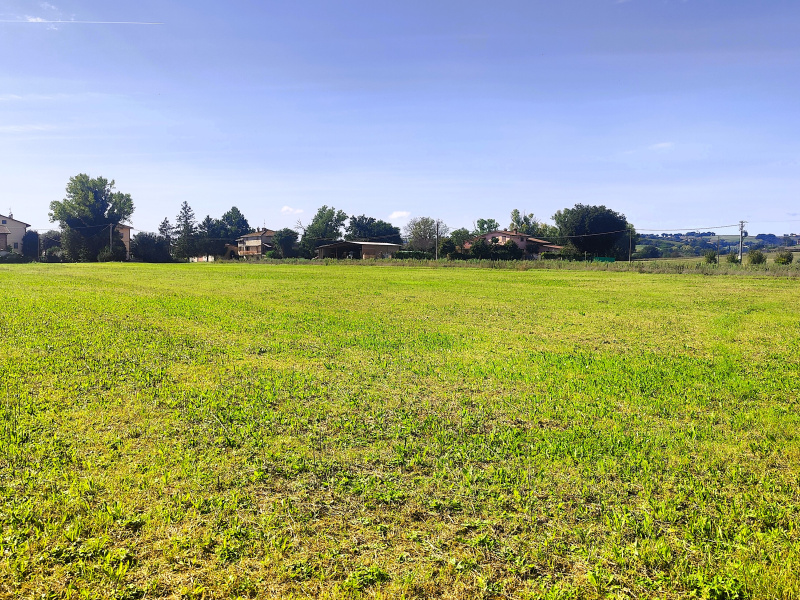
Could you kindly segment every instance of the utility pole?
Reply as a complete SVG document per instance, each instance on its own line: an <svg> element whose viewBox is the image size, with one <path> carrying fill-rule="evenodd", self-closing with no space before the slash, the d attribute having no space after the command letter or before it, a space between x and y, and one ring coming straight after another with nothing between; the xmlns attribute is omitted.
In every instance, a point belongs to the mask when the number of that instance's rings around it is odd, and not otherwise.
<svg viewBox="0 0 800 600"><path fill-rule="evenodd" d="M109 251L111 254L113 247L113 224L109 224Z"/></svg>
<svg viewBox="0 0 800 600"><path fill-rule="evenodd" d="M633 229L629 226L629 264L632 263L632 233Z"/></svg>
<svg viewBox="0 0 800 600"><path fill-rule="evenodd" d="M739 223L740 238L739 249L739 258L740 264L743 259L743 244L744 230L744 226L747 222L742 220Z"/></svg>
<svg viewBox="0 0 800 600"><path fill-rule="evenodd" d="M436 232L435 253L435 258L438 262L439 256L439 228L440 222L438 218L436 221Z"/></svg>
<svg viewBox="0 0 800 600"><path fill-rule="evenodd" d="M719 264L720 258L720 238L718 234L717 239L717 248L716 263Z"/></svg>

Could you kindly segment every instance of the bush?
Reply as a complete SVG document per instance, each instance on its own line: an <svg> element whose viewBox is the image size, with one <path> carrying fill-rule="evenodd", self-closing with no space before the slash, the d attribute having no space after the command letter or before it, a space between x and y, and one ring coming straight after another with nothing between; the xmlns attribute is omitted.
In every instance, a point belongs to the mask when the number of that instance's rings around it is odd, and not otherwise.
<svg viewBox="0 0 800 600"><path fill-rule="evenodd" d="M757 265L766 263L766 256L761 250L755 249L751 249L748 253L748 263L752 265Z"/></svg>
<svg viewBox="0 0 800 600"><path fill-rule="evenodd" d="M716 264L718 261L718 259L716 251L711 250L713 251L708 251L704 253L704 260L706 264Z"/></svg>
<svg viewBox="0 0 800 600"><path fill-rule="evenodd" d="M18 264L32 262L34 259L31 258L18 253L11 253L0 256L0 263L5 264Z"/></svg>
<svg viewBox="0 0 800 600"><path fill-rule="evenodd" d="M417 250L400 250L395 253L394 258L401 259L409 259L420 260L433 259L433 253L425 251Z"/></svg>
<svg viewBox="0 0 800 600"><path fill-rule="evenodd" d="M120 242L119 244L115 244L111 249L107 246L101 249L97 256L97 262L121 262L126 260L126 250L123 244Z"/></svg>
<svg viewBox="0 0 800 600"><path fill-rule="evenodd" d="M792 263L794 255L791 251L787 250L785 251L777 252L774 262L780 265L787 265Z"/></svg>
<svg viewBox="0 0 800 600"><path fill-rule="evenodd" d="M728 263L735 264L739 263L739 261L737 253L733 251L732 251L727 255L726 260Z"/></svg>
<svg viewBox="0 0 800 600"><path fill-rule="evenodd" d="M64 262L65 258L63 250L60 246L53 246L44 251L44 261L50 263L59 263Z"/></svg>
<svg viewBox="0 0 800 600"><path fill-rule="evenodd" d="M642 249L635 253L634 254L634 258L651 259L660 258L662 254L661 250L657 247L653 245L645 245Z"/></svg>

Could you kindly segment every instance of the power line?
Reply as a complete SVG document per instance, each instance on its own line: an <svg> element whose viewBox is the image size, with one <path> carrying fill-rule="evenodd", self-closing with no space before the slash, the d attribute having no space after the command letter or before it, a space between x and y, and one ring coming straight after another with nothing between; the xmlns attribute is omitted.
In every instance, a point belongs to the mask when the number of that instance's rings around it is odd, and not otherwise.
<svg viewBox="0 0 800 600"><path fill-rule="evenodd" d="M717 229L727 228L738 227L738 224L734 224L730 225L721 225L713 226L697 227L674 229L639 229L636 231L659 232L669 232L690 231L708 229L708 230Z"/></svg>

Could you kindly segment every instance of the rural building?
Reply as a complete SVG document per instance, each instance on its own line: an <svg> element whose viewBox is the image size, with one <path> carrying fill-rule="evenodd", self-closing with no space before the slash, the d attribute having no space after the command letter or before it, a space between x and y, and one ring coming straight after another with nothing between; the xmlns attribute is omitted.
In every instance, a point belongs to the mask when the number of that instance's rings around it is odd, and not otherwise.
<svg viewBox="0 0 800 600"><path fill-rule="evenodd" d="M321 246L317 248L317 258L356 259L368 259L389 258L400 249L400 245L396 244L380 242L370 242L343 241Z"/></svg>
<svg viewBox="0 0 800 600"><path fill-rule="evenodd" d="M13 215L5 216L0 214L0 252L5 252L9 247L12 252L18 253L22 253L22 240L30 224L14 219Z"/></svg>
<svg viewBox="0 0 800 600"><path fill-rule="evenodd" d="M122 224L117 224L115 228L121 235L123 243L126 249L126 260L130 260L131 254L131 233L132 227L128 225Z"/></svg>
<svg viewBox="0 0 800 600"><path fill-rule="evenodd" d="M273 249L273 237L276 232L266 229L259 229L254 232L244 235L237 239L238 250L237 250L239 257L244 257L251 256L260 257Z"/></svg>
<svg viewBox="0 0 800 600"><path fill-rule="evenodd" d="M540 239L529 236L518 231L495 230L476 237L464 244L464 249L469 249L477 240L482 238L490 245L494 239L501 245L511 241L524 251L526 258L538 258L541 253L546 252L556 252L561 251L562 247Z"/></svg>

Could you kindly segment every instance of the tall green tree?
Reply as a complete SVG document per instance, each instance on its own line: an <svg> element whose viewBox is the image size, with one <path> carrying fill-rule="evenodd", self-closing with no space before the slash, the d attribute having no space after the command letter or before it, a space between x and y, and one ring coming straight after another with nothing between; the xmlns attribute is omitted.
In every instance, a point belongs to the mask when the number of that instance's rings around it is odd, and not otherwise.
<svg viewBox="0 0 800 600"><path fill-rule="evenodd" d="M57 230L48 230L40 235L40 240L41 250L43 253L52 248L61 249L61 232Z"/></svg>
<svg viewBox="0 0 800 600"><path fill-rule="evenodd" d="M227 224L220 220L214 219L208 214L203 221L198 225L197 234L196 248L199 255L208 256L219 256L225 254L225 245L228 240L228 234L229 230Z"/></svg>
<svg viewBox="0 0 800 600"><path fill-rule="evenodd" d="M168 218L164 218L162 222L159 224L158 231L159 236L165 239L170 253L171 255L173 251L173 242L175 233L175 229L170 222Z"/></svg>
<svg viewBox="0 0 800 600"><path fill-rule="evenodd" d="M297 226L304 231L300 244L300 252L303 257L310 258L314 257L316 253L316 248L322 245L329 244L341 239L341 231L348 216L344 211L323 205L318 210L310 223L304 227L300 221Z"/></svg>
<svg viewBox="0 0 800 600"><path fill-rule="evenodd" d="M522 233L534 237L547 239L558 237L558 228L542 222L532 213L525 214L517 209L513 209L511 213L511 221L509 225L509 230L517 230Z"/></svg>
<svg viewBox="0 0 800 600"><path fill-rule="evenodd" d="M164 236L146 232L139 232L131 239L131 253L137 260L150 263L161 263L170 262L171 258L168 241Z"/></svg>
<svg viewBox="0 0 800 600"><path fill-rule="evenodd" d="M70 178L66 188L66 194L64 200L51 202L49 216L51 222L59 222L62 231L61 242L64 252L69 260L85 262L97 261L100 254L105 248L105 255L117 255L120 251L124 257L125 251L121 236L114 226L130 220L134 210L133 202L130 195L114 190L115 182L102 177L92 178L85 174L80 174Z"/></svg>
<svg viewBox="0 0 800 600"><path fill-rule="evenodd" d="M38 232L34 230L29 230L23 235L22 242L22 254L26 257L39 260L40 259L39 252L40 240Z"/></svg>
<svg viewBox="0 0 800 600"><path fill-rule="evenodd" d="M197 254L197 226L194 213L186 200L181 205L179 212L176 218L174 249L174 256L178 259L187 259Z"/></svg>
<svg viewBox="0 0 800 600"><path fill-rule="evenodd" d="M294 246L297 242L299 235L295 230L288 228L283 228L283 229L276 231L273 237L273 243L281 258L289 258L295 254Z"/></svg>
<svg viewBox="0 0 800 600"><path fill-rule="evenodd" d="M474 237L470 231L465 228L460 228L455 230L450 233L450 238L451 240L459 251L462 251L465 243L466 242Z"/></svg>
<svg viewBox="0 0 800 600"><path fill-rule="evenodd" d="M225 243L234 243L236 239L252 231L252 229L242 212L236 206L232 206L227 212L223 214L220 220L221 227L219 232L226 238Z"/></svg>
<svg viewBox="0 0 800 600"><path fill-rule="evenodd" d="M399 228L387 222L363 215L359 216L350 216L348 223L345 229L344 239L354 241L369 241L402 244L402 240Z"/></svg>
<svg viewBox="0 0 800 600"><path fill-rule="evenodd" d="M561 241L572 244L580 253L586 252L594 256L613 256L620 253L624 244L626 257L629 232L628 223L625 216L603 206L596 206L577 204L572 208L566 208L555 213L552 218L558 227Z"/></svg>
<svg viewBox="0 0 800 600"><path fill-rule="evenodd" d="M494 219L478 219L475 224L474 236L481 235L494 231L500 230L500 226L498 222Z"/></svg>
<svg viewBox="0 0 800 600"><path fill-rule="evenodd" d="M449 232L449 227L440 220L436 220L430 217L416 217L409 220L404 228L404 232L408 240L409 249L423 251L430 251L434 249L436 244L437 234L440 239L446 237Z"/></svg>

